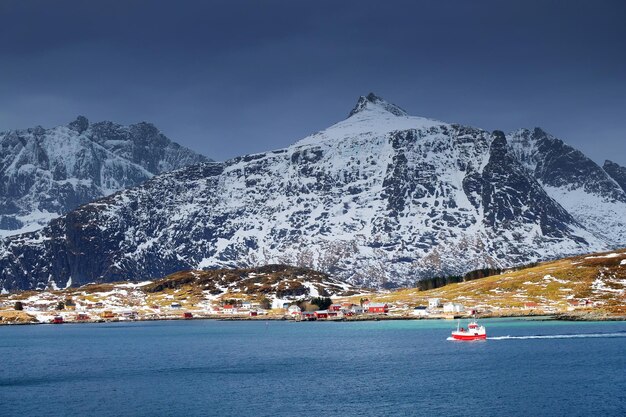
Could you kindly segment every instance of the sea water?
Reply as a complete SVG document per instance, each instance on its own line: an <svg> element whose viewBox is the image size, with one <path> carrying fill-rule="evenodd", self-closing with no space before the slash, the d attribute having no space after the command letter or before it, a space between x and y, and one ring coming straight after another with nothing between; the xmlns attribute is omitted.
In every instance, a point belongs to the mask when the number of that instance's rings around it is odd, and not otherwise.
<svg viewBox="0 0 626 417"><path fill-rule="evenodd" d="M0 416L338 416L584 416L626 416L626 322L572 322L504 319L484 320L489 340L464 343L446 340L457 323L449 321L295 322L269 321L212 321L206 320L0 327Z"/></svg>

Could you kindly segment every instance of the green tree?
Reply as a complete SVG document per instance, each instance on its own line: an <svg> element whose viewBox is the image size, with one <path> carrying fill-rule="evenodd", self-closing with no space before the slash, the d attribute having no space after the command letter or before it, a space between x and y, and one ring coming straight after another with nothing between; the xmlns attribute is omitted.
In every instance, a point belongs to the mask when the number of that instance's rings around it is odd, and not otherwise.
<svg viewBox="0 0 626 417"><path fill-rule="evenodd" d="M17 301L16 303L15 301L14 309L18 311L22 311L23 309L23 303L21 301Z"/></svg>
<svg viewBox="0 0 626 417"><path fill-rule="evenodd" d="M318 306L320 310L325 310L329 308L332 303L332 299L328 297L316 297L311 299L311 304L314 304Z"/></svg>
<svg viewBox="0 0 626 417"><path fill-rule="evenodd" d="M56 310L63 310L65 309L65 305L63 301L59 301L56 307Z"/></svg>

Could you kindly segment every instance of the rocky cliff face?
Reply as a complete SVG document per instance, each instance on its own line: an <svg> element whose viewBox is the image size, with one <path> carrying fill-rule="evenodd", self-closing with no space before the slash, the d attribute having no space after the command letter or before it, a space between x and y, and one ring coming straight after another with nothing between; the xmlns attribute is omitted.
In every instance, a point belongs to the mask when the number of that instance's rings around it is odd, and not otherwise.
<svg viewBox="0 0 626 417"><path fill-rule="evenodd" d="M626 243L626 193L608 172L579 151L540 129L529 130L523 129L508 135L509 149L526 169L542 186L548 195L554 199L588 230L595 233L615 246Z"/></svg>
<svg viewBox="0 0 626 417"><path fill-rule="evenodd" d="M157 174L207 160L206 158L169 140L152 125L147 123L124 126L108 122L101 122L90 125L87 119L81 116L67 126L61 126L50 129L37 128L0 133L0 237L38 229L52 219L81 205L125 188L137 185Z"/></svg>
<svg viewBox="0 0 626 417"><path fill-rule="evenodd" d="M603 168L607 173L621 188L626 193L626 168L619 165L609 160L606 160L603 166Z"/></svg>
<svg viewBox="0 0 626 417"><path fill-rule="evenodd" d="M577 198L607 201L617 208L625 206L623 191L599 167L588 165L600 186L588 185L588 174L574 170L580 164L559 152L572 153L559 140L549 147L542 142L543 133L526 131L508 135L413 116L373 95L362 97L348 118L285 149L235 158L222 163L203 163L156 176L144 184L83 206L59 218L38 232L11 237L0 242L0 285L7 289L76 285L93 281L141 280L158 277L180 270L282 263L315 268L354 284L376 286L411 285L422 277L460 273L485 266L502 267L570 254L604 249L616 243L625 231L617 222L610 238L604 237L601 221L590 221L594 214L567 210L568 190Z"/></svg>

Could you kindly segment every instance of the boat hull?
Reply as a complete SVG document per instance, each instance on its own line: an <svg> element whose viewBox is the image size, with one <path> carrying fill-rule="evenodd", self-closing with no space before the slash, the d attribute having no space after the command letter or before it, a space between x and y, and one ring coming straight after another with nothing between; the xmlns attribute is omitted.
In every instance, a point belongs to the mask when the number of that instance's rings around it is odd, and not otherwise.
<svg viewBox="0 0 626 417"><path fill-rule="evenodd" d="M484 334L461 334L453 332L451 337L455 340L467 341L480 340L485 340L487 336L486 337L486 333Z"/></svg>

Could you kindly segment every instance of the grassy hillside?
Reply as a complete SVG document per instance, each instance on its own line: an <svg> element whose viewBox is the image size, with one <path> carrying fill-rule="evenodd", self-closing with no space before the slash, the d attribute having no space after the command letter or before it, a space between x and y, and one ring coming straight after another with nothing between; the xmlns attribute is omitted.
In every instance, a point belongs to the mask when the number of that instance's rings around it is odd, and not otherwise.
<svg viewBox="0 0 626 417"><path fill-rule="evenodd" d="M514 314L519 311L536 312L566 312L579 313L592 312L601 314L626 316L626 248L610 252L579 256L541 263L536 266L516 271L505 272L501 274L471 281L452 284L426 291L420 291L416 289L403 289L386 294L381 294L376 297L377 301L384 301L398 304L415 305L427 304L427 298L439 298L444 302L457 302L467 307L476 307L481 311L488 311ZM526 306L527 303L537 303L533 305Z"/></svg>

